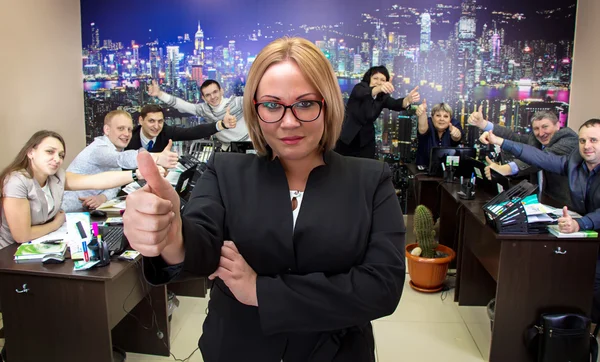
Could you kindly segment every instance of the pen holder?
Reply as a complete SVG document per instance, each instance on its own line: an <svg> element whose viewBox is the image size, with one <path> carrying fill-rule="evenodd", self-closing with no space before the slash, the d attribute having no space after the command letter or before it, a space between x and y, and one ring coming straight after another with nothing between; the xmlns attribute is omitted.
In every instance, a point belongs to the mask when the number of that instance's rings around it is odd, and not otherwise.
<svg viewBox="0 0 600 362"><path fill-rule="evenodd" d="M106 266L110 264L110 252L106 243L107 242L98 242L98 258L100 262L94 266L97 267L102 267Z"/></svg>
<svg viewBox="0 0 600 362"><path fill-rule="evenodd" d="M469 181L466 182L463 182L462 186L461 184L461 189L462 190L457 193L460 199L470 200L474 199L475 191L474 192L475 187L476 186Z"/></svg>
<svg viewBox="0 0 600 362"><path fill-rule="evenodd" d="M454 170L452 166L448 166L444 171L444 181L447 182L453 182L454 178Z"/></svg>

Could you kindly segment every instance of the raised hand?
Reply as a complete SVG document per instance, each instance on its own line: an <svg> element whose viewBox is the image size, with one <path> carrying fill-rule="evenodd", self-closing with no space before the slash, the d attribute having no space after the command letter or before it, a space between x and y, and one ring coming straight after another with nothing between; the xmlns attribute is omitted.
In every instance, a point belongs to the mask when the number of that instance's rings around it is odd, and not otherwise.
<svg viewBox="0 0 600 362"><path fill-rule="evenodd" d="M228 106L226 110L226 114L223 119L223 123L228 129L233 128L235 128L237 123L237 118L234 116L230 114L230 107Z"/></svg>
<svg viewBox="0 0 600 362"><path fill-rule="evenodd" d="M410 104L419 102L420 100L420 95L418 92L419 86L416 86L416 87L412 89L404 99L403 104L404 108L407 108Z"/></svg>
<svg viewBox="0 0 600 362"><path fill-rule="evenodd" d="M568 210L567 206L563 206L563 216L558 219L558 223L559 231L563 233L571 233L576 232L580 230L579 224L568 214Z"/></svg>
<svg viewBox="0 0 600 362"><path fill-rule="evenodd" d="M157 164L167 169L175 168L178 162L179 157L177 153L171 151L173 141L169 138L169 143L160 154L158 154Z"/></svg>
<svg viewBox="0 0 600 362"><path fill-rule="evenodd" d="M501 146L503 143L504 139L493 134L493 131L486 131L480 136L479 140L484 144L492 144Z"/></svg>
<svg viewBox="0 0 600 362"><path fill-rule="evenodd" d="M148 85L148 87L147 91L150 96L159 97L162 92L160 89L160 87L156 81L154 80L152 80L151 84Z"/></svg>
<svg viewBox="0 0 600 362"><path fill-rule="evenodd" d="M491 160L487 155L486 158L487 165L485 168L485 174L488 179L488 180L492 180L492 178L490 169L494 169L494 170L499 172L500 167L501 166Z"/></svg>
<svg viewBox="0 0 600 362"><path fill-rule="evenodd" d="M460 130L451 123L451 120L449 126L450 136L451 134L452 139L457 140L461 138L462 134Z"/></svg>
<svg viewBox="0 0 600 362"><path fill-rule="evenodd" d="M487 124L487 120L484 119L483 114L483 107L484 106L480 105L477 112L473 112L468 118L468 123L481 129L485 128Z"/></svg>
<svg viewBox="0 0 600 362"><path fill-rule="evenodd" d="M185 254L181 227L180 202L179 197L169 182L160 174L149 153L142 151L137 156L139 170L144 175L147 182L145 186L129 195L126 200L127 208L123 215L124 233L132 248L140 252L143 256L150 257L161 256L170 265L182 262Z"/></svg>
<svg viewBox="0 0 600 362"><path fill-rule="evenodd" d="M427 111L427 106L426 99L424 98L422 103L417 107L416 111L416 115L419 117L423 114L425 113L426 115Z"/></svg>
<svg viewBox="0 0 600 362"><path fill-rule="evenodd" d="M221 256L217 270L208 277L211 281L217 277L221 279L226 284L237 300L244 304L252 306L258 306L256 286L257 274L249 265L240 253L235 245L232 241L226 240L221 249Z"/></svg>

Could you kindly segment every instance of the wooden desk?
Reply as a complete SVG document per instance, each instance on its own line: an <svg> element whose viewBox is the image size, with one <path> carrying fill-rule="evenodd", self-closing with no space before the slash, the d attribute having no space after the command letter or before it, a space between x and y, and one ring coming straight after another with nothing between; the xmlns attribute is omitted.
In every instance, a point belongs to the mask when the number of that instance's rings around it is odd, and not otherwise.
<svg viewBox="0 0 600 362"><path fill-rule="evenodd" d="M130 352L168 356L170 347L169 326L167 319L167 299L165 286L151 287L144 281L141 271L141 261L133 262L113 260L109 266L80 272L73 271L73 261L69 259L62 264L44 265L39 262L17 264L13 260L16 244L0 250L0 297L2 301L3 322L8 355L11 362L49 361L64 362L72 361L101 362L112 361L112 345ZM162 340L157 337L159 329L163 335ZM23 290L26 283L27 292L17 293ZM135 316L138 320L129 315L126 311Z"/></svg>
<svg viewBox="0 0 600 362"><path fill-rule="evenodd" d="M523 342L523 334L526 328L538 320L540 313L547 311L580 311L589 315L592 307L592 293L598 249L598 239L559 239L549 235L500 235L487 225L481 207L492 196L476 193L476 199L469 202L456 197L457 185L443 185L442 208L442 218L452 214L456 215L455 222L459 229L457 234L459 263L457 273L457 298L460 305L475 306L485 306L492 298L496 298L495 316L490 353L490 362L518 362L530 360ZM449 232L449 225L443 224L444 231L440 230L440 234Z"/></svg>

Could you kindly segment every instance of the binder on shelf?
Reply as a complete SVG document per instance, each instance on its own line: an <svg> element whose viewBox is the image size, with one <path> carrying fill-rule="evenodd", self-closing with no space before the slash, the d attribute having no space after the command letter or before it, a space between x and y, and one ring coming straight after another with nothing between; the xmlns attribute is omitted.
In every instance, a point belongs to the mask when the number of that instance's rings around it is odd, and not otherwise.
<svg viewBox="0 0 600 362"><path fill-rule="evenodd" d="M529 233L528 227L527 216L525 209L521 201L526 197L536 192L538 187L525 180L507 190L499 194L483 206L484 215L488 224L493 227L496 232L500 234L525 234Z"/></svg>

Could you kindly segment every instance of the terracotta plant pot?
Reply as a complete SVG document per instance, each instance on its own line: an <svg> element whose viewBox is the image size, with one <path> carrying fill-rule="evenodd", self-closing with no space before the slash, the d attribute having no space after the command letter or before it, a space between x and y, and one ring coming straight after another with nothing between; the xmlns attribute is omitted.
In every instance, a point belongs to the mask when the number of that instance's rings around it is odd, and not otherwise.
<svg viewBox="0 0 600 362"><path fill-rule="evenodd" d="M447 254L447 257L439 258L425 258L412 255L411 251L419 245L415 243L406 246L406 252L407 264L411 281L409 283L412 288L418 291L425 292L436 292L442 290L442 285L446 278L449 263L455 258L456 254L451 248L440 244L435 250Z"/></svg>

